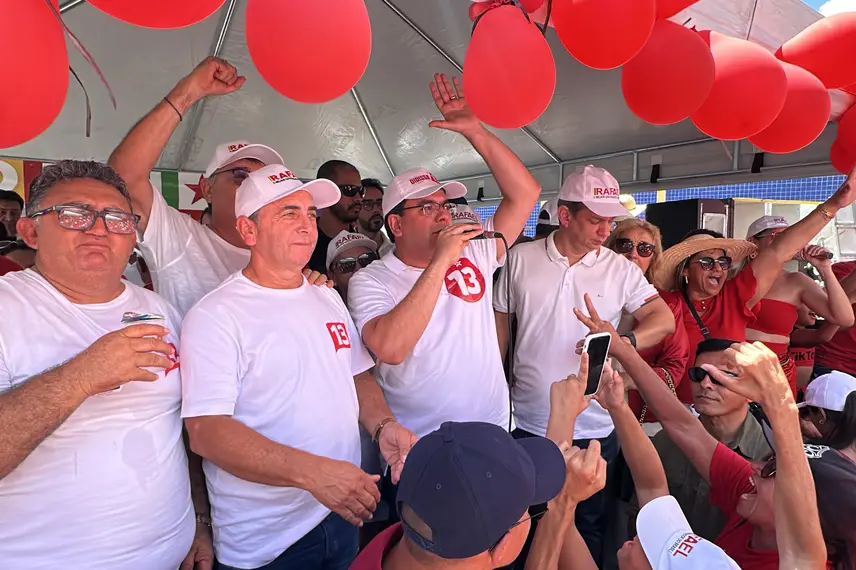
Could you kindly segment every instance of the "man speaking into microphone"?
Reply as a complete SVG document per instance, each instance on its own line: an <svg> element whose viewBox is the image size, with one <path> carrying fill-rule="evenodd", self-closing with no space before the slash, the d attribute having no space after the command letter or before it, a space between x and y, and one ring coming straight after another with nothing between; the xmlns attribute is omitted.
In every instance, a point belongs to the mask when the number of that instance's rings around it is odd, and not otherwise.
<svg viewBox="0 0 856 570"><path fill-rule="evenodd" d="M349 284L348 305L365 345L377 356L376 378L397 421L420 437L437 429L445 421L482 421L508 428L510 419L509 396L498 347L495 321L492 309L492 274L505 261L505 246L500 239L477 239L485 231L501 233L510 244L519 236L540 194L540 186L513 152L481 124L467 105L457 80L453 86L444 75L436 75L432 88L433 99L445 120L430 122L430 126L463 134L487 163L504 197L491 221L484 228L474 224L452 225L453 200L465 196L467 188L460 182L441 183L426 169L416 168L396 176L384 193L382 207L388 235L395 241L395 249L353 276Z"/></svg>

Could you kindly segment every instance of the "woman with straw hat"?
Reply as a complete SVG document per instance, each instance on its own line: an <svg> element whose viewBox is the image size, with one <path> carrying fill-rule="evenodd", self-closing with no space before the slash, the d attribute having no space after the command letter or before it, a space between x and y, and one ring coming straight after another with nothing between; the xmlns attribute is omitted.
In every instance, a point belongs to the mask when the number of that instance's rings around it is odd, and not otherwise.
<svg viewBox="0 0 856 570"><path fill-rule="evenodd" d="M692 354L699 342L707 338L728 338L743 342L746 337L746 326L756 318L757 305L780 276L785 263L790 260L818 234L840 209L847 207L856 199L856 169L830 198L802 220L781 232L770 246L759 253L752 263L729 279L729 271L733 266L757 251L757 246L746 241L724 238L721 234L708 230L698 230L689 234L684 240L665 251L652 271L652 282L660 291L667 303L682 299L684 306L683 320L688 334ZM678 397L688 404L693 400L689 383L686 379L678 385Z"/></svg>

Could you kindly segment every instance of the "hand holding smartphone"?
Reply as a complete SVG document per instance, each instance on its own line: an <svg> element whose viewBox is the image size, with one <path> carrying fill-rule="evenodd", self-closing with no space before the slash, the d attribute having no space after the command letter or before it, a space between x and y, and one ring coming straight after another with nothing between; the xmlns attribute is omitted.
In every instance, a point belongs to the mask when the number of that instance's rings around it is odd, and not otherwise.
<svg viewBox="0 0 856 570"><path fill-rule="evenodd" d="M592 334L584 339L583 351L589 356L589 365L585 395L587 396L595 394L599 391L601 378L611 344L612 335L609 332Z"/></svg>

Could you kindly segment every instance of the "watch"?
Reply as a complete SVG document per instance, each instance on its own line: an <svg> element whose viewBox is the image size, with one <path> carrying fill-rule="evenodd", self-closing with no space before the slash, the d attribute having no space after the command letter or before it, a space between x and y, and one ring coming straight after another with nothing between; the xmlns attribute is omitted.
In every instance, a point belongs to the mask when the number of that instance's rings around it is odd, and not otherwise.
<svg viewBox="0 0 856 570"><path fill-rule="evenodd" d="M202 524L211 527L211 520L210 516L203 514L197 513L196 516L196 521L198 524Z"/></svg>
<svg viewBox="0 0 856 570"><path fill-rule="evenodd" d="M633 332L629 332L619 335L623 338L626 338L629 342L632 347L636 348L637 344L635 335Z"/></svg>

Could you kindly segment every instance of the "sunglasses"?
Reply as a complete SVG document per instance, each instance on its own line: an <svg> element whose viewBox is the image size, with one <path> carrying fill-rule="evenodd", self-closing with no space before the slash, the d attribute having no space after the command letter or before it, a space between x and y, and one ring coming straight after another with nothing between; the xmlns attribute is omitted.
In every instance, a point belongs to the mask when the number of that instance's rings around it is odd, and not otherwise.
<svg viewBox="0 0 856 570"><path fill-rule="evenodd" d="M641 241L636 244L629 238L619 238L615 240L615 252L624 255L630 254L635 248L639 256L643 258L647 258L653 255L655 248L654 244L642 241Z"/></svg>
<svg viewBox="0 0 856 570"><path fill-rule="evenodd" d="M363 186L349 185L338 185L339 188L342 194L347 197L352 198L358 195L362 198L365 196L365 189Z"/></svg>
<svg viewBox="0 0 856 570"><path fill-rule="evenodd" d="M57 205L33 213L29 217L34 219L52 212L56 212L59 224L62 228L77 231L88 231L93 227L97 219L101 218L108 232L120 235L130 235L135 233L140 216L119 210L95 210L85 206L73 205Z"/></svg>
<svg viewBox="0 0 856 570"><path fill-rule="evenodd" d="M330 266L333 271L340 274L353 273L357 268L358 264L360 268L364 268L379 258L376 252L367 252L355 258L351 257L344 258L335 262Z"/></svg>
<svg viewBox="0 0 856 570"><path fill-rule="evenodd" d="M721 386L723 385L713 378L704 368L698 367L690 367L687 372L689 377L692 382L699 383L703 382L707 377L714 385ZM737 378L738 375L729 371L719 369L721 373L733 378Z"/></svg>
<svg viewBox="0 0 856 570"><path fill-rule="evenodd" d="M236 167L238 168L229 169L216 172L212 175L212 177L216 176L220 174L229 174L233 182L238 185L242 184L244 180L248 178L250 174L249 170L243 167Z"/></svg>
<svg viewBox="0 0 856 570"><path fill-rule="evenodd" d="M776 457L775 455L771 455L766 461L762 468L761 467L760 475L762 479L767 479L774 476L777 470Z"/></svg>
<svg viewBox="0 0 856 570"><path fill-rule="evenodd" d="M363 199L361 203L362 210L365 211L382 210L382 199L372 200Z"/></svg>
<svg viewBox="0 0 856 570"><path fill-rule="evenodd" d="M703 257L695 261L697 263L706 271L712 271L717 263L721 269L726 271L731 268L733 259L728 256L722 256L718 258Z"/></svg>

